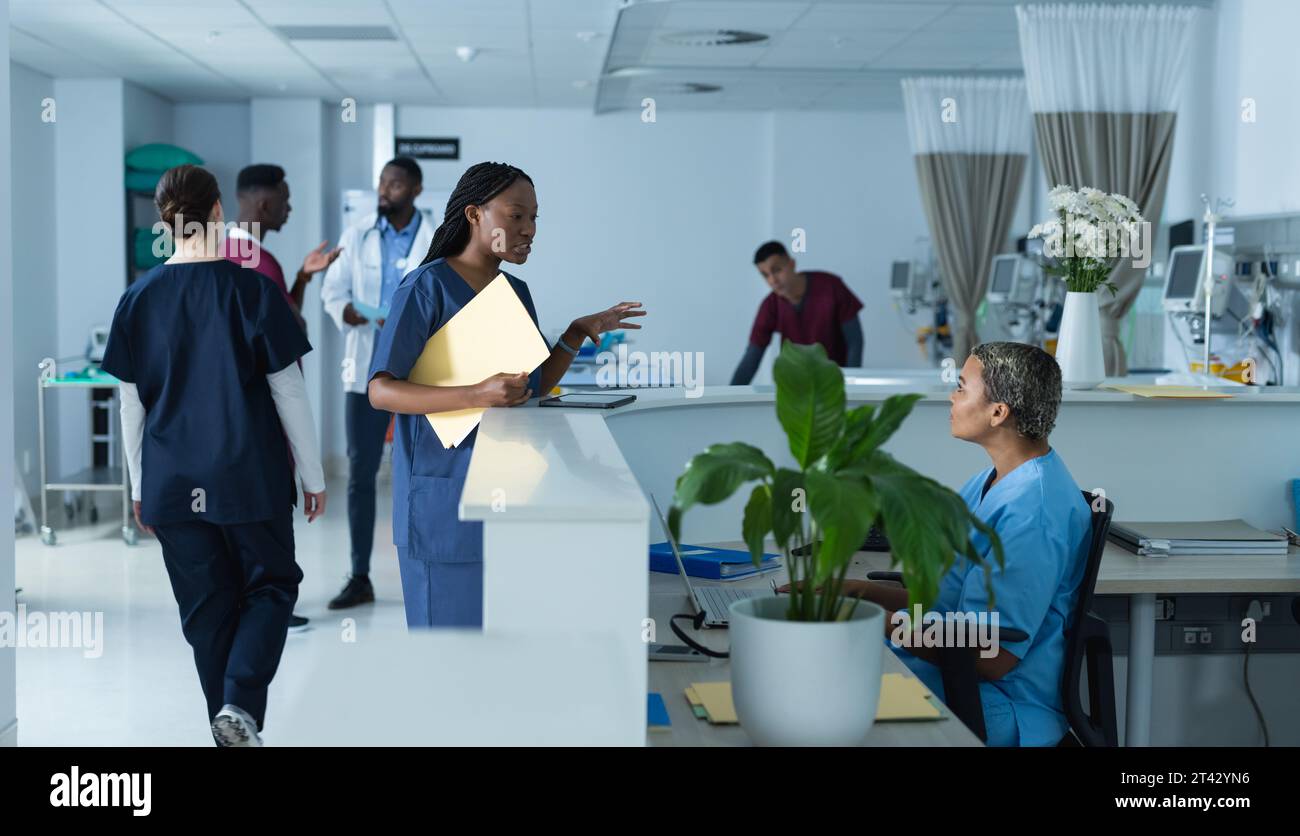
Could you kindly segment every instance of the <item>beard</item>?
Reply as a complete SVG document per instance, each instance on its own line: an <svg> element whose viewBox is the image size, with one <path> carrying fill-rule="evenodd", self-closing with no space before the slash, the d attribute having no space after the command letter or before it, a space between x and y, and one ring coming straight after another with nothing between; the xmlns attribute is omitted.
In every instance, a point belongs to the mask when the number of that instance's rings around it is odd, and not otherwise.
<svg viewBox="0 0 1300 836"><path fill-rule="evenodd" d="M389 217L395 212L397 208L395 205L389 203L387 204L381 202L377 204L377 214L383 217Z"/></svg>

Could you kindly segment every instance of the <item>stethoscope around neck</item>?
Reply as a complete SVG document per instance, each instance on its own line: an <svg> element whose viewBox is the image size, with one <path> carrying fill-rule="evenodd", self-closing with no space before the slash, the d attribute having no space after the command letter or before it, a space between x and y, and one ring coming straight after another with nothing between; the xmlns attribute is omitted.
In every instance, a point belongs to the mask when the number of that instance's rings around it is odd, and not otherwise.
<svg viewBox="0 0 1300 836"><path fill-rule="evenodd" d="M415 236L413 236L405 256L396 260L394 266L400 270L406 270L410 263L411 253L415 244ZM365 230L360 246L362 249L366 246L369 234L381 232L377 222ZM382 247L381 249L381 261L382 259Z"/></svg>

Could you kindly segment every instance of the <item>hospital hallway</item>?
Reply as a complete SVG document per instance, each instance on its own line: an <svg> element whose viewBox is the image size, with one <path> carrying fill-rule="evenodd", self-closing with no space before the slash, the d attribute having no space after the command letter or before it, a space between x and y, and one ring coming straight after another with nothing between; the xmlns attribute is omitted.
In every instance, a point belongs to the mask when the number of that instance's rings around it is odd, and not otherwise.
<svg viewBox="0 0 1300 836"><path fill-rule="evenodd" d="M191 651L181 632L179 617L157 539L142 535L137 546L124 545L111 501L101 500L99 524L66 529L59 527L61 512L53 495L51 518L59 536L56 546L46 547L36 534L16 539L18 601L29 613L78 612L103 613L102 656L88 659L84 647L24 648L17 649L18 711L23 718L18 743L24 746L212 746ZM306 674L306 658L319 643L345 640L346 619L355 619L355 641L364 643L368 627L403 628L405 621L391 522L391 486L385 469L380 473L375 545L370 576L375 587L376 603L338 611L327 610L327 602L342 589L347 573L348 541L345 477L328 482L327 514L309 526L301 516L301 499L295 517L296 556L304 575L295 612L311 620L305 629L289 632L281 664L270 690L265 740L275 741L276 721L292 710Z"/></svg>

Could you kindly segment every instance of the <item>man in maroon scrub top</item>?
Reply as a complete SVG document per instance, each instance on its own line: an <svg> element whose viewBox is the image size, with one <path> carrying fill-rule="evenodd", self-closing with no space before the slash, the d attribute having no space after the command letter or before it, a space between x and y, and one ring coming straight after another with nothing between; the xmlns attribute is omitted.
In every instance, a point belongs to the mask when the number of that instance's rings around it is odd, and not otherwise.
<svg viewBox="0 0 1300 836"><path fill-rule="evenodd" d="M327 268L339 255L340 249L328 250L326 241L306 256L291 289L287 284L282 267L274 256L262 247L262 240L267 232L281 230L291 211L289 190L282 167L269 164L255 164L244 168L238 173L237 194L239 204L238 227L229 232L226 241L225 258L259 272L276 285L290 305L301 326L307 328L301 312L305 290L315 273Z"/></svg>
<svg viewBox="0 0 1300 836"><path fill-rule="evenodd" d="M753 261L772 291L762 302L752 328L748 346L731 380L732 385L749 385L774 332L797 344L822 344L829 358L842 367L861 367L864 335L857 315L863 305L838 275L819 271L797 272L796 263L780 242L770 241L759 247Z"/></svg>
<svg viewBox="0 0 1300 836"><path fill-rule="evenodd" d="M291 211L289 191L282 166L268 164L258 164L245 167L238 173L237 196L239 204L238 226L228 232L225 242L224 258L261 274L275 285L288 303L300 327L306 330L306 323L301 313L305 290L315 273L327 268L340 253L338 248L327 252L327 241L308 254L297 274L292 290L287 285L281 265L270 252L262 248L262 240L267 232L281 230ZM290 620L290 630L304 629L310 620L294 613Z"/></svg>

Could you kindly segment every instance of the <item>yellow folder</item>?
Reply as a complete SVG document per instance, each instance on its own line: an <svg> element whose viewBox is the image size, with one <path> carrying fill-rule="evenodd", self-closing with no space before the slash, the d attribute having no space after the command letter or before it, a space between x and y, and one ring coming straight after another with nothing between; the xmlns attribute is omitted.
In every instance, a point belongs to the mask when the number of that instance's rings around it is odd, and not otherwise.
<svg viewBox="0 0 1300 836"><path fill-rule="evenodd" d="M549 357L550 352L523 304L503 274L499 274L431 337L408 377L412 382L433 386L458 386L475 384L497 373L531 373ZM484 407L427 414L427 419L445 448L458 446L480 422Z"/></svg>
<svg viewBox="0 0 1300 836"><path fill-rule="evenodd" d="M878 722L942 719L942 713L933 702L927 689L918 679L899 673L887 673L882 676L881 690L876 717ZM715 724L732 724L738 722L729 681L717 682L698 682L685 689L686 696L692 705L702 705L706 710L709 722Z"/></svg>
<svg viewBox="0 0 1300 836"><path fill-rule="evenodd" d="M1209 390L1193 386L1108 384L1101 387L1107 389L1123 392L1146 398L1212 399L1233 398L1233 393L1216 390Z"/></svg>

